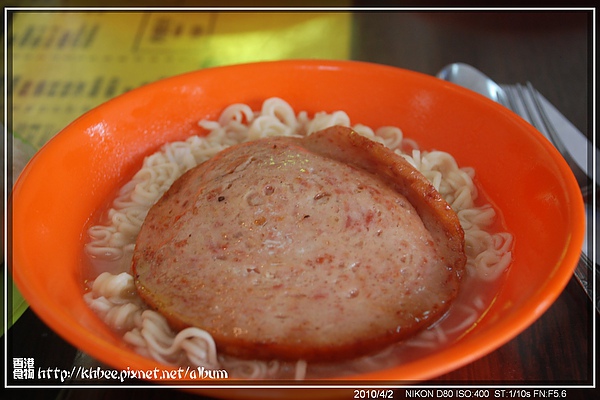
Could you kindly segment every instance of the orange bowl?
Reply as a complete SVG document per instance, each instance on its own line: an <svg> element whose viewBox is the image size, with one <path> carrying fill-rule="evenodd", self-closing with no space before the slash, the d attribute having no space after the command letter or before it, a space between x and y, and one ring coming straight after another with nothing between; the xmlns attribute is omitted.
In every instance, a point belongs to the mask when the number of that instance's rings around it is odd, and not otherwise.
<svg viewBox="0 0 600 400"><path fill-rule="evenodd" d="M86 240L85 228L121 185L133 175L145 156L156 151L164 143L204 132L196 123L203 118L216 118L227 105L240 102L259 108L265 98L276 96L288 101L296 111L346 111L353 122L375 127L389 125L400 126L406 137L415 139L423 149L436 149L450 152L461 166L472 166L476 170L478 182L489 198L502 213L508 230L514 235L513 261L501 290L485 316L457 343L426 357L387 369L346 379L381 379L399 381L419 381L439 376L487 354L513 338L540 317L559 295L571 277L581 250L585 225L583 202L576 182L566 163L552 145L527 123L508 110L477 94L429 76L392 67L359 62L307 61L281 61L206 69L162 80L124 94L81 116L48 142L28 164L13 190L12 254L14 279L26 300L43 321L73 345L106 364L118 369L151 370L159 364L136 354L91 311L83 300L82 248Z"/></svg>

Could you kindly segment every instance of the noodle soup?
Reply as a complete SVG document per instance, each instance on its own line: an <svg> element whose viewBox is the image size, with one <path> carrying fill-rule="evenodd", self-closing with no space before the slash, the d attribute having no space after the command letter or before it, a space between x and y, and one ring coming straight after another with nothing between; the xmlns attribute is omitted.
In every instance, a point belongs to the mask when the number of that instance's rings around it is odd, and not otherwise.
<svg viewBox="0 0 600 400"><path fill-rule="evenodd" d="M492 301L511 259L512 236L505 232L497 212L488 202L474 183L475 173L472 169L458 166L452 155L438 151L421 151L417 143L404 136L398 127L382 127L375 130L363 125L351 125L349 116L345 112L318 113L311 117L304 111L296 113L289 104L277 97L264 101L261 111L255 111L245 104L235 104L225 109L217 121L200 120L199 125L209 132L205 137L193 136L184 141L165 144L160 151L147 157L142 167L129 182L123 186L107 210L88 231L90 240L85 249L90 267L89 289L85 295L86 302L110 327L123 335L123 339L139 353L168 365L226 369L230 377L258 379L336 377L373 371L413 360L436 351L460 339L483 314ZM183 173L232 145L269 136L304 136L333 125L350 126L361 135L383 144L405 158L429 180L456 212L465 233L467 265L459 296L445 315L431 326L408 340L389 347L378 353L339 363L306 363L302 359L294 363L278 361L242 360L218 353L214 341L208 332L198 328L188 328L175 333L161 314L148 308L138 296L130 270L135 241L148 210Z"/></svg>

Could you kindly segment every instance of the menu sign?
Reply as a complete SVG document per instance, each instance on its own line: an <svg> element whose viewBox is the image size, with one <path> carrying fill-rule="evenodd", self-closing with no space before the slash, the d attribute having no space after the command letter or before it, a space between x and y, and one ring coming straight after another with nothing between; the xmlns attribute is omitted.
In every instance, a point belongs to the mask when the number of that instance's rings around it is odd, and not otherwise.
<svg viewBox="0 0 600 400"><path fill-rule="evenodd" d="M13 134L37 148L81 114L113 97L150 82L170 76L207 67L257 61L297 58L349 59L351 18L349 13L289 12L218 12L198 11L172 12L134 11L85 12L45 11L22 11L13 13L12 33L8 41L12 48L13 74L9 87L12 92Z"/></svg>

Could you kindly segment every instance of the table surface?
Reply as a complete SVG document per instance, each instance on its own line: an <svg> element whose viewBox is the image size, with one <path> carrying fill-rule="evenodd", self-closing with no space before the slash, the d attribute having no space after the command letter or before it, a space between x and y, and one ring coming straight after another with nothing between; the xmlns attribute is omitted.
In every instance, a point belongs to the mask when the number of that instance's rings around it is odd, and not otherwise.
<svg viewBox="0 0 600 400"><path fill-rule="evenodd" d="M484 71L498 82L510 83L531 81L535 87L560 109L569 120L583 132L591 132L592 61L591 44L591 14L587 12L550 13L498 12L370 12L355 12L352 18L350 59L392 65L433 75L446 65L458 61L468 63ZM579 386L593 383L593 318L595 311L579 284L573 278L558 299L542 317L516 338L490 354L431 382L433 388L449 383L461 384ZM50 360L59 368L70 368L78 352L43 324L29 309L7 333L9 356L35 357L37 362L43 359ZM147 398L167 398L183 399L199 397L181 391L138 389L125 392L113 389L80 390L65 388L37 391L23 390L10 392L15 398L42 399L110 399L128 398L138 393ZM568 398L583 398L591 395L590 391L569 388ZM349 390L346 394L349 399L353 392Z"/></svg>

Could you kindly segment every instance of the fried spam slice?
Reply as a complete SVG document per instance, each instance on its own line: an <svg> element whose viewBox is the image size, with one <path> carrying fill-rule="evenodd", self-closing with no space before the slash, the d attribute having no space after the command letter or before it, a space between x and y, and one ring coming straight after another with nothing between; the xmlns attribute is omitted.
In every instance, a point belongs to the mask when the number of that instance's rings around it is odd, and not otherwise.
<svg viewBox="0 0 600 400"><path fill-rule="evenodd" d="M256 140L231 147L183 175L149 211L137 240L132 266L138 292L151 306L161 312L176 330L194 325L211 333L220 352L242 358L323 361L347 359L366 354L408 337L432 323L445 313L458 291L465 260L463 234L455 214L422 175L394 153L347 128L333 127L304 138L278 137Z"/></svg>

